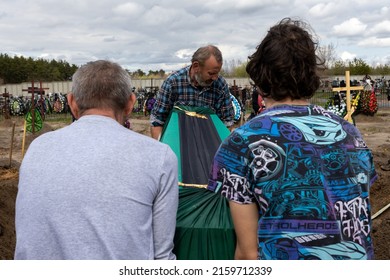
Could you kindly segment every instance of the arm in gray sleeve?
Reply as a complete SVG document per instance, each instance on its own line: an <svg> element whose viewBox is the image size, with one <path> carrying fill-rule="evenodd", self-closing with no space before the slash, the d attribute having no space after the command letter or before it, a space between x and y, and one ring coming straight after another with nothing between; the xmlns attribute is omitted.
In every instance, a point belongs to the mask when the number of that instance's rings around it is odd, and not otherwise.
<svg viewBox="0 0 390 280"><path fill-rule="evenodd" d="M174 244L173 245L173 240L176 228L176 217L178 205L178 166L177 157L167 145L166 152L161 153L162 159L162 165L160 168L160 186L158 195L157 195L153 209L153 221L154 243L155 259L176 259L176 256L172 252Z"/></svg>

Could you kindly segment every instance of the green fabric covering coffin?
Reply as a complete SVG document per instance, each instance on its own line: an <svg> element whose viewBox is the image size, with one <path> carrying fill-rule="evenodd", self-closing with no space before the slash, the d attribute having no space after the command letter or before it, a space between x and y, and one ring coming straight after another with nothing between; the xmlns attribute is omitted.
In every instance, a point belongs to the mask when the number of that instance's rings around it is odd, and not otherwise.
<svg viewBox="0 0 390 280"><path fill-rule="evenodd" d="M174 252L179 260L214 260L233 259L236 239L227 199L217 193L212 192L206 189L212 161L215 154L222 140L228 136L230 132L214 112L207 108L182 107L177 106L172 111L164 128L160 141L169 145L178 157L179 165L179 203L176 230L174 241L175 245Z"/></svg>

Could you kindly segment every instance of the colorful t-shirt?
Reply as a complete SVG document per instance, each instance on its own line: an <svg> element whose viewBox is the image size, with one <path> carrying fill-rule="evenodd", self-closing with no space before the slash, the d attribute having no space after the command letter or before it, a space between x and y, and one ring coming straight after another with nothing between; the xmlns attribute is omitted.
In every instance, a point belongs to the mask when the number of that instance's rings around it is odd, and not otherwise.
<svg viewBox="0 0 390 280"><path fill-rule="evenodd" d="M239 102L233 94L230 94L230 98L232 102L234 110L234 121L236 121L240 120L241 114L241 106Z"/></svg>
<svg viewBox="0 0 390 280"><path fill-rule="evenodd" d="M241 204L258 203L260 216L258 227L259 259L373 259L373 242L371 236L371 221L369 195L370 187L377 177L374 167L372 155L355 126L320 107L315 105L301 106L280 105L270 108L234 131L221 145L215 156L208 188L221 194L231 200Z"/></svg>

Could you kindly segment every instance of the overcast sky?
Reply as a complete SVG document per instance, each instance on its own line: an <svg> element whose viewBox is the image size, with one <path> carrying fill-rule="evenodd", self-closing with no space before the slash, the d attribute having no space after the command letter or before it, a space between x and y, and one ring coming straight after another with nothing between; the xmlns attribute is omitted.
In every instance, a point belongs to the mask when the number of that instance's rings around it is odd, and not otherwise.
<svg viewBox="0 0 390 280"><path fill-rule="evenodd" d="M345 59L361 58L372 66L377 63L390 64L390 0L343 0L333 1L299 0L294 1L284 0L155 0L15 0L0 0L0 53L27 57L63 60L79 66L91 60L108 59L117 62L130 71L141 69L145 72L162 69L168 72L188 64L194 51L200 46L207 44L215 44L222 50L225 61L245 61L248 55L252 54L269 28L284 17L300 18L310 23L318 36L322 46L333 45L338 59Z"/></svg>

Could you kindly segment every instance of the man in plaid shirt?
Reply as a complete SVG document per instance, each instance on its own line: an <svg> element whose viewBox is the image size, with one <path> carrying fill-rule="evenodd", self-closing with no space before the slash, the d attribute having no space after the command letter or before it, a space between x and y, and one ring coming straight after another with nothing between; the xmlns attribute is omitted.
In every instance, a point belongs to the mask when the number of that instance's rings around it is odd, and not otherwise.
<svg viewBox="0 0 390 280"><path fill-rule="evenodd" d="M212 108L227 127L231 126L234 121L234 109L230 97L229 87L225 79L218 75L222 67L223 58L219 49L213 45L209 45L204 47L199 48L193 55L190 66L187 66L171 74L163 83L157 95L156 101L152 110L150 118L151 128L151 136L156 139L159 139L164 125L172 108L176 105L181 105L195 107L207 107Z"/></svg>

